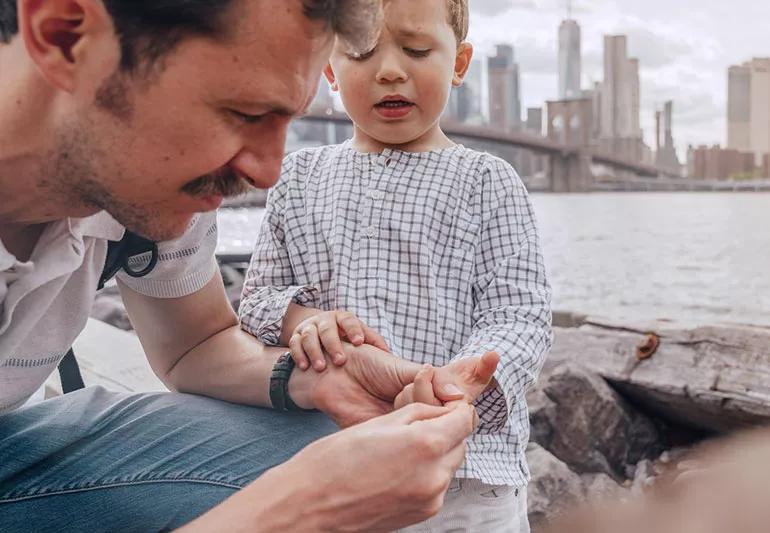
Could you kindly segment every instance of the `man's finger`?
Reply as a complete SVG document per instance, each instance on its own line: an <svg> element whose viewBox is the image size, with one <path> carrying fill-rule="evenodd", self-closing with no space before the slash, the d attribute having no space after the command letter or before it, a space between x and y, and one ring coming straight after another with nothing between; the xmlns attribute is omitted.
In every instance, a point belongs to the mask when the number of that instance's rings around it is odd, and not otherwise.
<svg viewBox="0 0 770 533"><path fill-rule="evenodd" d="M410 404L414 403L414 384L410 384L402 390L402 392L397 395L394 401L394 409L400 409Z"/></svg>
<svg viewBox="0 0 770 533"><path fill-rule="evenodd" d="M315 324L308 324L300 331L302 347L305 353L309 358L314 369L320 372L326 369L326 360L320 341L318 330Z"/></svg>
<svg viewBox="0 0 770 533"><path fill-rule="evenodd" d="M338 326L342 329L350 343L356 346L359 346L365 342L365 337L363 328L360 320L354 315L349 313L338 314L337 322Z"/></svg>
<svg viewBox="0 0 770 533"><path fill-rule="evenodd" d="M419 429L420 433L440 436L444 445L444 451L447 452L453 449L462 443L472 432L474 428L474 419L473 414L475 410L469 404L460 402L456 407L450 409L448 413L441 415L414 420L411 425ZM425 404L415 404L413 405L420 406Z"/></svg>
<svg viewBox="0 0 770 533"><path fill-rule="evenodd" d="M342 343L340 338L338 325L333 321L326 319L319 322L318 329L321 343L326 351L331 356L333 363L339 366L344 364L346 360Z"/></svg>
<svg viewBox="0 0 770 533"><path fill-rule="evenodd" d="M365 324L361 324L363 329L365 337L365 342L378 348L384 350L382 351L390 352L390 349L385 340L377 331L370 327Z"/></svg>

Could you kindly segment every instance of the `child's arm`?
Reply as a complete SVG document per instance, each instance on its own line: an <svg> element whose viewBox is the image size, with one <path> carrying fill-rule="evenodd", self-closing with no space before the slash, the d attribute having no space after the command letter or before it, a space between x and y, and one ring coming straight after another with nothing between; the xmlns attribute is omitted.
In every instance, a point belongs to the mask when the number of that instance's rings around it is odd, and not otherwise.
<svg viewBox="0 0 770 533"><path fill-rule="evenodd" d="M320 372L326 369L326 359L324 352L328 353L335 365L343 365L346 361L342 342L343 338L355 346L370 344L385 351L389 351L387 344L382 336L364 323L352 313L344 311L323 311L318 309L308 308L291 303L283 320L280 342L290 348L293 360L303 371L311 367Z"/></svg>
<svg viewBox="0 0 770 533"><path fill-rule="evenodd" d="M345 361L341 338L345 338L354 345L371 344L388 352L387 344L381 336L350 313L339 311L323 311L316 308L316 287L297 284L286 244L284 217L287 191L292 180L293 166L293 155L284 160L281 178L278 183L270 192L263 221L245 280L239 312L239 317L242 329L253 335L266 344L276 346L288 346L291 350L294 361L303 370L309 368L311 363L316 370L323 371L326 367L325 350L336 364L342 365Z"/></svg>
<svg viewBox="0 0 770 533"><path fill-rule="evenodd" d="M294 156L290 155L284 160L281 177L277 185L270 191L262 224L260 228L251 262L246 275L239 311L239 317L242 329L256 337L264 343L273 346L282 345L281 340L284 317L291 304L312 308L316 303L316 287L298 284L294 273L286 244L285 211L286 197L292 180Z"/></svg>
<svg viewBox="0 0 770 533"><path fill-rule="evenodd" d="M481 416L480 431L488 433L500 430L517 404L524 400L525 393L535 382L551 344L551 320L550 301L551 293L538 240L533 209L524 186L514 170L507 163L494 159L489 163L484 176L483 202L484 210L480 239L477 248L473 295L474 299L473 330L470 338L459 352L453 357L454 361L492 351L499 353L501 359L494 376L493 386L481 395L476 404ZM444 383L443 375L439 374L433 379L438 391Z"/></svg>

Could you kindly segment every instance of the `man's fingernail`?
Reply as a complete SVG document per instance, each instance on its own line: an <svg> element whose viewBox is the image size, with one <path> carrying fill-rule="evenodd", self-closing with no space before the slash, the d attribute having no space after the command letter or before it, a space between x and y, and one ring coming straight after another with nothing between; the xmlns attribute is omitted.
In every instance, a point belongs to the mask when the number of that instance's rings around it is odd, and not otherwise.
<svg viewBox="0 0 770 533"><path fill-rule="evenodd" d="M444 392L449 395L453 396L458 395L464 395L463 391L460 388L453 384L449 384L444 387Z"/></svg>
<svg viewBox="0 0 770 533"><path fill-rule="evenodd" d="M344 361L344 355L341 353L337 353L336 355L335 353L334 359L335 363L340 364Z"/></svg>
<svg viewBox="0 0 770 533"><path fill-rule="evenodd" d="M353 342L360 343L364 342L364 337L360 335L355 335L353 339Z"/></svg>
<svg viewBox="0 0 770 533"><path fill-rule="evenodd" d="M319 360L315 364L316 369L321 370L323 370L325 366L324 362Z"/></svg>

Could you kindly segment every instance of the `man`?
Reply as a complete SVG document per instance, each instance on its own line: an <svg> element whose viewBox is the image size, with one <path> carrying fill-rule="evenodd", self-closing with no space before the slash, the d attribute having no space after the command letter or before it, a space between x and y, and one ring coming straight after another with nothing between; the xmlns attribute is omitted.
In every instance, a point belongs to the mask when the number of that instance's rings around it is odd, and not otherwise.
<svg viewBox="0 0 770 533"><path fill-rule="evenodd" d="M213 256L217 233L214 212L224 197L241 192L247 186L270 187L278 176L287 124L309 105L336 31L354 47L367 47L379 8L375 0L0 0L0 419L0 530L161 530L188 524L188 530L312 531L389 530L422 520L438 511L445 490L464 453L464 440L472 430L474 409L413 405L378 418L421 369L369 346L347 347L348 364L322 374L291 372L281 401L322 410L336 421L372 420L316 441L336 428L323 414L298 412L286 415L248 406L272 406L268 384L282 350L265 347L241 331L226 298ZM33 406L24 406L29 397L47 378L85 324L110 240L120 240L125 228L160 242L158 266L145 278L117 277L124 301L154 371L172 391L197 394L120 395L93 388ZM450 388L442 400L458 398Z"/></svg>

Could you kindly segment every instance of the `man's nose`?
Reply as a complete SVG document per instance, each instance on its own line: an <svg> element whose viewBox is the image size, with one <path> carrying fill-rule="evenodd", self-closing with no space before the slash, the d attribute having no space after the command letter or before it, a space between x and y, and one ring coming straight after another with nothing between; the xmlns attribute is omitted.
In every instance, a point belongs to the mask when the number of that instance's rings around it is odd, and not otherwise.
<svg viewBox="0 0 770 533"><path fill-rule="evenodd" d="M277 121L269 127L264 128L247 139L239 153L231 160L230 165L232 169L251 180L255 186L266 189L271 187L279 180L282 162L285 150L286 137L289 124L289 118Z"/></svg>

